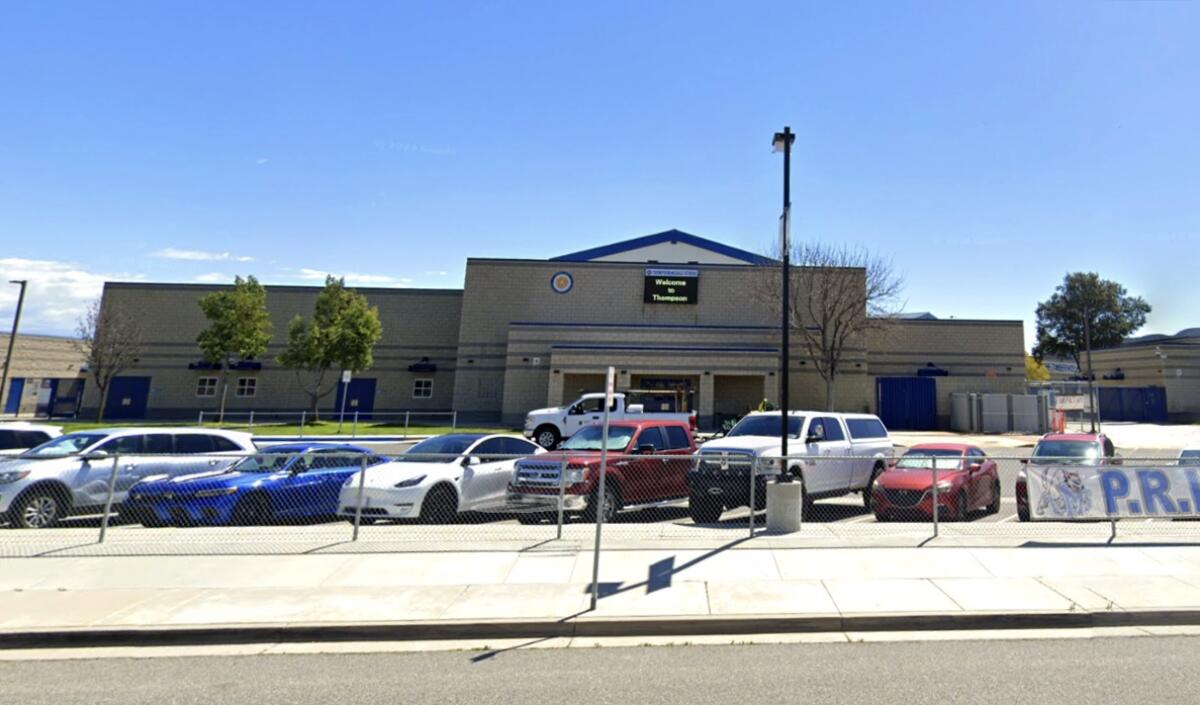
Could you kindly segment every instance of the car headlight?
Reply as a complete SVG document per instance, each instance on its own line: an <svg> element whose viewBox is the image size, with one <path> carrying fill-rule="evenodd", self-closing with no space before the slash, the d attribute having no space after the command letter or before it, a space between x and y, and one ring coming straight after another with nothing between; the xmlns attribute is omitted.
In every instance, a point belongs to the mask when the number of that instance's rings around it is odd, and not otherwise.
<svg viewBox="0 0 1200 705"><path fill-rule="evenodd" d="M394 485L395 488L406 488L415 486L421 483L426 477L426 475L422 475L404 480Z"/></svg>
<svg viewBox="0 0 1200 705"><path fill-rule="evenodd" d="M564 484L571 485L581 483L584 481L585 468L579 467L568 467L564 479Z"/></svg>
<svg viewBox="0 0 1200 705"><path fill-rule="evenodd" d="M238 491L238 487L228 487L224 488L218 488L214 489L200 490L195 493L195 497L200 498L204 498L230 495L234 494Z"/></svg>
<svg viewBox="0 0 1200 705"><path fill-rule="evenodd" d="M0 473L0 484L6 484L15 482L23 479L29 475L31 471L27 470L22 471L12 471Z"/></svg>

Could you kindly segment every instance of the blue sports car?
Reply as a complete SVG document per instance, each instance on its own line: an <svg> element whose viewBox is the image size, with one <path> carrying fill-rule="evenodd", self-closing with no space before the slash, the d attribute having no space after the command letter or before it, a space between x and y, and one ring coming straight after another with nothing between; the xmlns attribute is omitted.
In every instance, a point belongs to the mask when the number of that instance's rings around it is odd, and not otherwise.
<svg viewBox="0 0 1200 705"><path fill-rule="evenodd" d="M332 517L337 514L339 493L344 482L362 468L364 461L371 466L384 460L368 449L349 445L325 443L299 443L269 446L223 470L159 479L149 478L133 485L120 512L147 526L186 525L257 525L285 519Z"/></svg>

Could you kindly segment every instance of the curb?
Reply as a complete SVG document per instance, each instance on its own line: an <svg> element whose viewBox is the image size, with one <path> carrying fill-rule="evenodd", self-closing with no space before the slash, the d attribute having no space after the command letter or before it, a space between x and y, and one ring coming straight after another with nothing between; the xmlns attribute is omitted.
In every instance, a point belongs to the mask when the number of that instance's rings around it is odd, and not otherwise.
<svg viewBox="0 0 1200 705"><path fill-rule="evenodd" d="M216 645L263 643L444 640L504 638L537 639L568 637L744 635L780 633L1067 629L1200 625L1200 609L1111 611L1107 612L1061 611L1018 613L923 613L867 615L764 615L729 617L679 617L603 618L579 616L558 620L513 620L393 622L338 624L291 623L274 625L167 626L53 629L0 632L0 650L76 647Z"/></svg>

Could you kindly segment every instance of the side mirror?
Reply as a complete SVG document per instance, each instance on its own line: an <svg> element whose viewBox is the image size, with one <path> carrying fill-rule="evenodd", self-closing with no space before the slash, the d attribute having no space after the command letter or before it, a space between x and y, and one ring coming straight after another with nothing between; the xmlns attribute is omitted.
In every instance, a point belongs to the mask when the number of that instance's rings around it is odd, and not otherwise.
<svg viewBox="0 0 1200 705"><path fill-rule="evenodd" d="M969 473L976 473L981 471L982 467L982 463L976 462L969 465Z"/></svg>
<svg viewBox="0 0 1200 705"><path fill-rule="evenodd" d="M813 433L809 433L806 438L805 443L809 444L821 442L824 440L824 436L821 434Z"/></svg>
<svg viewBox="0 0 1200 705"><path fill-rule="evenodd" d="M91 452L84 456L84 460L89 461L98 461L103 460L109 457L109 452L102 450L97 450Z"/></svg>
<svg viewBox="0 0 1200 705"><path fill-rule="evenodd" d="M657 450L655 446L651 444L643 444L639 445L636 452L639 454L649 455L653 455Z"/></svg>
<svg viewBox="0 0 1200 705"><path fill-rule="evenodd" d="M467 467L477 465L481 463L480 457L476 456L468 456L463 458L461 464L463 467Z"/></svg>
<svg viewBox="0 0 1200 705"><path fill-rule="evenodd" d="M1028 458L1024 458L1019 460L1020 465L1028 465L1030 461Z"/></svg>

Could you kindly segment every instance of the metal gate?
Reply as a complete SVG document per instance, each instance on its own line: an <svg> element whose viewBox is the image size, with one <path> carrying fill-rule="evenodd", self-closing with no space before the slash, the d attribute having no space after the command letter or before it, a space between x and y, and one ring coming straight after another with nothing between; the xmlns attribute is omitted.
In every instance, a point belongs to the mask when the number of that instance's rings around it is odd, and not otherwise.
<svg viewBox="0 0 1200 705"><path fill-rule="evenodd" d="M876 406L879 417L890 430L933 430L937 428L937 404L936 383L934 379L925 377L882 377L876 379Z"/></svg>

